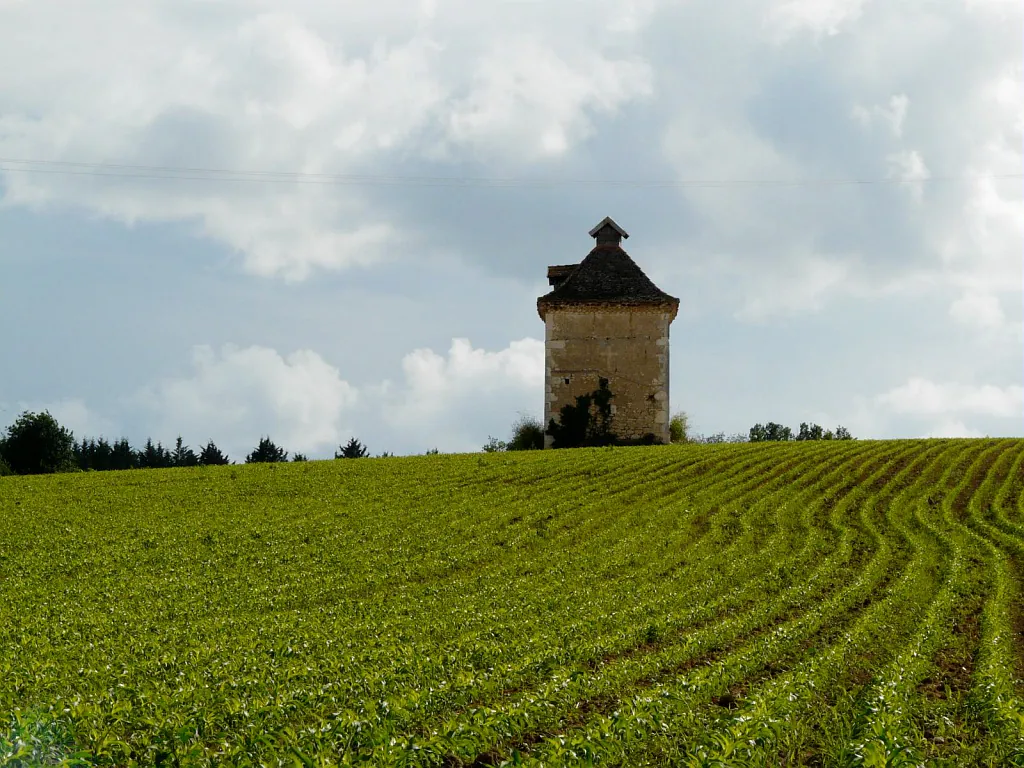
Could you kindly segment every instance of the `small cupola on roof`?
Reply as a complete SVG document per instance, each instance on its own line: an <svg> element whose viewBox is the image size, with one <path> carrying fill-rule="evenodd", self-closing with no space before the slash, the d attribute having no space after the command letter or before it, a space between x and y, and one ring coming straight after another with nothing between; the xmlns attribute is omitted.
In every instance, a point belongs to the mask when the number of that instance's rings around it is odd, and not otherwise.
<svg viewBox="0 0 1024 768"><path fill-rule="evenodd" d="M614 246L620 245L622 239L628 239L628 233L619 226L609 217L605 217L602 221L597 224L589 233L591 237L595 238L597 246L607 245Z"/></svg>

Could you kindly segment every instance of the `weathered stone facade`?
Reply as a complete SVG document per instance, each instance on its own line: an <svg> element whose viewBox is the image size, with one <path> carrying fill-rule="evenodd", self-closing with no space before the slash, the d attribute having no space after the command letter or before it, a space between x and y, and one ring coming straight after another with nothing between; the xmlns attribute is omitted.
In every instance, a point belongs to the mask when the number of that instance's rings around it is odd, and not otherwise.
<svg viewBox="0 0 1024 768"><path fill-rule="evenodd" d="M575 403L575 397L597 390L600 377L608 379L612 394L613 430L620 439L641 439L648 435L669 443L669 327L678 309L678 300L660 291L619 246L621 238L629 236L608 218L590 232L598 244L581 264L549 267L549 279L555 290L538 300L538 310L545 323L545 385L544 424L559 417L562 406Z"/></svg>

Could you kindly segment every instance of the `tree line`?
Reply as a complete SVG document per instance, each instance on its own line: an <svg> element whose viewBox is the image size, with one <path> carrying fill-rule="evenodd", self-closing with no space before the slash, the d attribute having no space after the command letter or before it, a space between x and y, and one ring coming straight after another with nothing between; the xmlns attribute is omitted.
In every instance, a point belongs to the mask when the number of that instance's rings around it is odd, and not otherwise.
<svg viewBox="0 0 1024 768"><path fill-rule="evenodd" d="M22 474L26 475L81 471L110 471L115 470L226 465L234 463L211 439L197 451L186 445L179 435L172 449L148 438L141 448L134 448L126 437L111 441L104 438L84 438L77 442L72 432L58 423L49 412L35 413L26 411L22 413L0 438L0 475ZM295 452L289 460L289 452L278 446L267 435L245 458L245 463L299 462L309 460L305 454ZM361 458L369 455L369 450L354 437L335 453L335 458ZM384 452L381 457L394 455Z"/></svg>
<svg viewBox="0 0 1024 768"><path fill-rule="evenodd" d="M727 436L724 432L707 435L690 432L688 415L684 412L679 412L673 416L670 422L671 443L719 444L726 443L803 441L824 440L850 440L854 439L848 429L840 425L833 431L814 423L802 422L795 434L791 428L776 422L758 423L751 427L747 433L735 433Z"/></svg>

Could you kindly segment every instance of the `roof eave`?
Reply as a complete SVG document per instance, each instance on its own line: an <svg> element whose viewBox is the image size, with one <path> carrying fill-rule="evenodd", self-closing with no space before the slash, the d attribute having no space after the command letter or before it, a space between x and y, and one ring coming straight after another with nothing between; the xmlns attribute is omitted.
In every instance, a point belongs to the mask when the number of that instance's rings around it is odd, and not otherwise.
<svg viewBox="0 0 1024 768"><path fill-rule="evenodd" d="M666 295L663 299L646 298L642 299L565 299L552 296L548 294L537 299L537 305L538 313L542 321L546 321L546 315L549 310L565 309L575 307L599 308L609 310L621 309L626 311L668 309L670 317L668 321L672 322L677 317L680 299Z"/></svg>

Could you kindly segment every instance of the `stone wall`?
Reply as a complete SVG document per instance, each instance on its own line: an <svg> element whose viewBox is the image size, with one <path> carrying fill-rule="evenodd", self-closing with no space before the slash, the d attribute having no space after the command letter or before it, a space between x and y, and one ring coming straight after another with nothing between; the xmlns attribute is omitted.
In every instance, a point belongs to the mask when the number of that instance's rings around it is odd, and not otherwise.
<svg viewBox="0 0 1024 768"><path fill-rule="evenodd" d="M594 307L577 306L570 309L548 309L545 321L545 427L551 418L557 419L562 405L575 404L575 397L597 389L599 378L607 378L613 395L613 429L620 438L633 440L651 432L665 443L669 442L669 328L672 315L663 307L608 306ZM547 436L546 445L550 446L551 438Z"/></svg>

